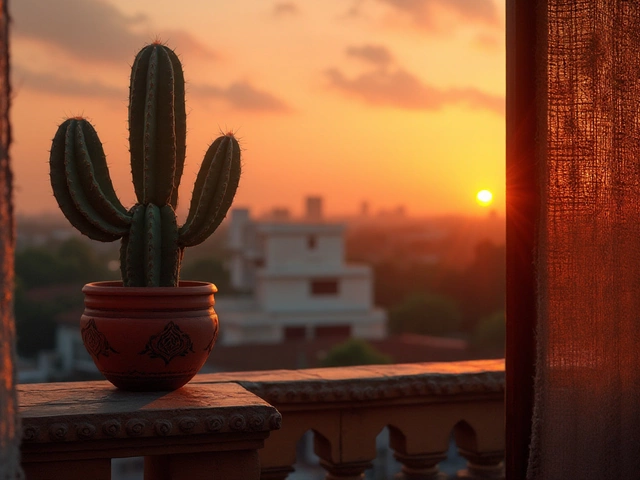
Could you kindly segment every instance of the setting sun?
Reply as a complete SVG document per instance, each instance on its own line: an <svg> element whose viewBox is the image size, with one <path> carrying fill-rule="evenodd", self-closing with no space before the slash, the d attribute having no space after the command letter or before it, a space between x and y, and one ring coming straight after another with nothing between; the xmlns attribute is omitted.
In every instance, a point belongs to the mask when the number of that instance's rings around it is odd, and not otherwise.
<svg viewBox="0 0 640 480"><path fill-rule="evenodd" d="M486 190L480 190L476 195L476 200L479 205L483 206L487 206L491 204L493 199L493 195L490 191Z"/></svg>

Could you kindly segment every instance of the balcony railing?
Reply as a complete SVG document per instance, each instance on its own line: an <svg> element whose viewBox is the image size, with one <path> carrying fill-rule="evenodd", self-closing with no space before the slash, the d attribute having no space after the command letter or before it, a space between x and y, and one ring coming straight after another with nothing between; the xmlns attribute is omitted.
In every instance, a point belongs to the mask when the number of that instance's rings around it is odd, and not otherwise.
<svg viewBox="0 0 640 480"><path fill-rule="evenodd" d="M314 449L329 480L360 479L376 456L376 437L385 426L389 428L389 445L403 469L396 479L416 480L445 478L438 470L438 463L445 459L452 433L461 456L467 460L467 467L456 474L461 478L503 478L504 436L504 362L499 360L353 367L309 370L252 372L198 375L190 384L175 392L163 394L120 392L105 382L91 382L23 385L19 387L24 439L22 453L27 479L111 479L110 460L114 458L144 456L145 480L190 479L268 480L285 479L294 468L297 441L310 429L314 434Z"/></svg>

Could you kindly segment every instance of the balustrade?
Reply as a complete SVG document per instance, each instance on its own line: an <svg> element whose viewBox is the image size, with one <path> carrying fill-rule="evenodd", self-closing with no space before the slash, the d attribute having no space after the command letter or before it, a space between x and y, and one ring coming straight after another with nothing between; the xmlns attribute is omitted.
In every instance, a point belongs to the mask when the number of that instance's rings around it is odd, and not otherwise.
<svg viewBox="0 0 640 480"><path fill-rule="evenodd" d="M327 473L327 479L360 479L376 456L375 438L385 426L390 428L390 446L403 468L396 479L419 480L443 478L438 469L438 463L444 459L453 433L461 455L468 461L467 469L460 471L457 476L468 479L503 478L504 438L504 360L482 360L478 361L367 366L301 370L199 375L196 381L204 384L233 380L276 407L283 417L282 428L272 434L260 453L263 480L285 479L295 461L296 444L306 431L313 430L315 451Z"/></svg>
<svg viewBox="0 0 640 480"><path fill-rule="evenodd" d="M310 429L314 434L314 449L329 480L360 480L376 456L376 436L387 426L389 430L389 445L402 468L394 480L439 480L446 477L437 466L445 457L453 434L461 456L467 460L467 468L458 472L457 477L469 479L503 478L504 436L504 362L500 360L352 367L307 370L225 373L199 375L189 384L178 391L164 394L120 392L104 382L23 385L19 387L24 439L22 453L27 480L58 479L63 471L65 479L110 479L110 458L145 456L145 480L238 479L284 480L293 471L298 440Z"/></svg>

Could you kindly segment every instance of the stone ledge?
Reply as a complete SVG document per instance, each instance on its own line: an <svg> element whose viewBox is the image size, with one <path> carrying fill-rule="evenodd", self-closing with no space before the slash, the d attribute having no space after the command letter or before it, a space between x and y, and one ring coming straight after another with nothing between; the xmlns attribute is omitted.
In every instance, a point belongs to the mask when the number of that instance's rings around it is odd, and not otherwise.
<svg viewBox="0 0 640 480"><path fill-rule="evenodd" d="M406 398L443 397L442 401L448 401L454 396L478 394L500 396L504 394L505 382L504 359L454 362L386 365L299 370L287 370L208 374L198 375L192 382L202 384L211 384L234 381L265 400L276 405L341 402L354 400L361 401Z"/></svg>
<svg viewBox="0 0 640 480"><path fill-rule="evenodd" d="M236 383L190 384L174 392L153 393L149 392L126 392L117 390L109 382L92 382L18 385L18 391L24 444L79 442L128 438L169 437L183 437L201 434L267 432L281 427L281 417L275 408Z"/></svg>

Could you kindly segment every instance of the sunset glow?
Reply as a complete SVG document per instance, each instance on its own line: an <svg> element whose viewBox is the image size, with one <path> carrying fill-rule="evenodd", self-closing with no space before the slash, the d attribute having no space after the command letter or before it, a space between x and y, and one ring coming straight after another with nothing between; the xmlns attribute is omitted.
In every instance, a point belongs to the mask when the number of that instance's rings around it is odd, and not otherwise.
<svg viewBox="0 0 640 480"><path fill-rule="evenodd" d="M491 204L493 200L493 194L488 190L482 190L477 193L476 198L477 203L482 206L487 206Z"/></svg>
<svg viewBox="0 0 640 480"><path fill-rule="evenodd" d="M61 1L22 0L12 3L13 160L18 213L59 212L49 184L48 154L55 129L68 116L83 115L94 125L104 146L114 186L126 207L134 203L128 148L127 113L130 65L138 49L155 39L175 49L182 61L186 78L187 126L187 157L180 189L179 214L183 216L189 204L195 176L207 148L220 131L235 131L243 152L243 174L234 205L250 207L258 215L277 207L289 207L294 215L301 213L305 195L323 195L327 213L354 215L366 201L374 214L403 207L409 215L478 214L468 194L488 184L493 187L496 211L504 210L504 193L493 186L504 184L504 1L474 0L455 2L392 2L387 0L306 2L298 0L239 0L232 2L188 2L178 6L174 0L73 0Z"/></svg>

